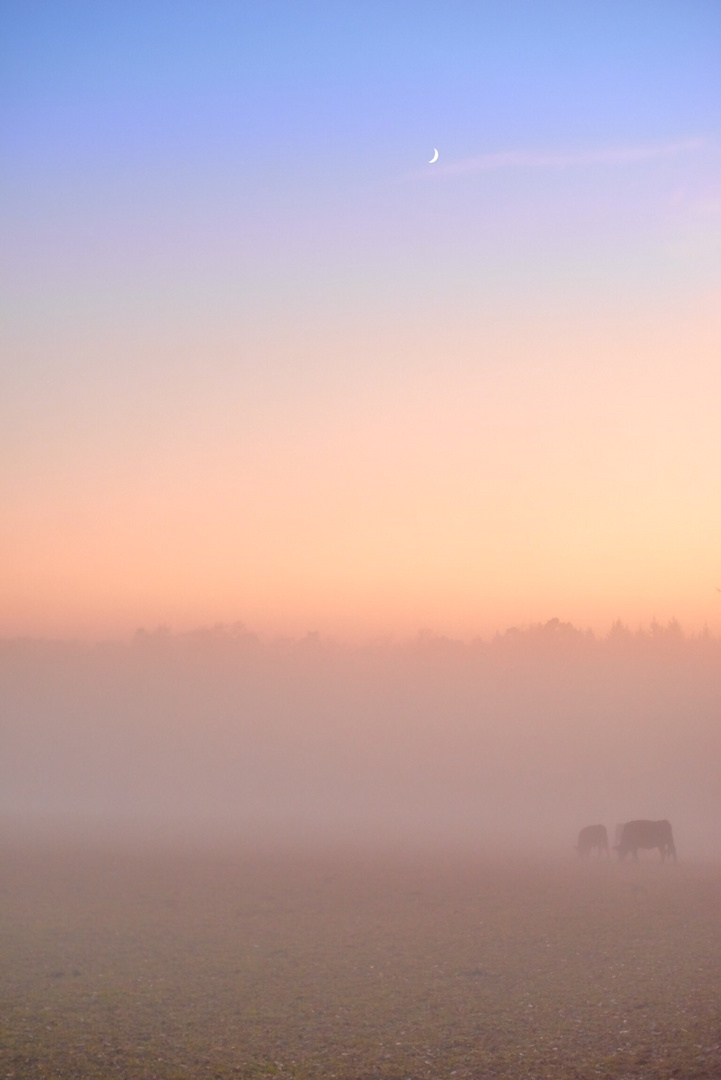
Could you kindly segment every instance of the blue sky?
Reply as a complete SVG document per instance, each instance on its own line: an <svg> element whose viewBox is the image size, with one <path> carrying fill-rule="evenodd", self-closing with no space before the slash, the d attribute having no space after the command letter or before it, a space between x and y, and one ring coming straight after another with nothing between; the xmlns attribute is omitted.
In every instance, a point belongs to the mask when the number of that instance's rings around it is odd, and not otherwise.
<svg viewBox="0 0 721 1080"><path fill-rule="evenodd" d="M252 171L285 160L290 175L316 164L318 173L404 168L424 160L426 145L440 143L447 159L508 149L565 149L609 143L674 140L692 135L714 136L719 126L720 11L715 3L511 3L503 4L436 4L172 3L4 3L4 98L11 149L28 154L30 148L68 166L84 148L95 159L135 161L138 168L164 159L179 164L206 154L218 164L241 161Z"/></svg>
<svg viewBox="0 0 721 1080"><path fill-rule="evenodd" d="M717 197L721 15L715 4L475 4L83 4L5 4L4 123L7 171L4 185L10 258L38 276L107 280L110 286L158 273L201 283L244 261L281 290L284 272L302 262L311 276L343 273L410 274L420 254L429 249L447 281L461 280L479 243L491 252L500 279L538 261L538 232L548 240L543 259L567 252L571 275L591 240L603 250L612 236L668 230L667 205L673 197L708 201ZM701 148L621 166L514 167L448 180L440 192L429 188L439 177L412 178L439 146L439 169L486 154L568 155L682 144L701 139Z"/></svg>

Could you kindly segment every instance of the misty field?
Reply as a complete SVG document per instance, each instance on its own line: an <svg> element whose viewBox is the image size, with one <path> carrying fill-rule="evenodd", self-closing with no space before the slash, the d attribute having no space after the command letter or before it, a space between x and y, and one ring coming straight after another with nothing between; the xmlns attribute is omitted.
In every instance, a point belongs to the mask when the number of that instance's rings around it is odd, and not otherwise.
<svg viewBox="0 0 721 1080"><path fill-rule="evenodd" d="M0 1077L7 1078L85 1078L139 1080L197 1077L393 1078L721 1077L721 866L696 864L663 865L648 857L637 866L604 860L544 862L468 855L316 853L27 844L4 842L2 853L2 933Z"/></svg>

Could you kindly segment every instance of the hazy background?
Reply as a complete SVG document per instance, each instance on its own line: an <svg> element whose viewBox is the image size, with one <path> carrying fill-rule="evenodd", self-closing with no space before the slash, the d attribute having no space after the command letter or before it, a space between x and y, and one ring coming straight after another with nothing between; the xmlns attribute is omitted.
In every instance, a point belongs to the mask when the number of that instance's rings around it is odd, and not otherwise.
<svg viewBox="0 0 721 1080"><path fill-rule="evenodd" d="M60 826L97 834L280 842L432 845L561 853L570 857L579 827L603 821L608 827L635 817L670 818L681 857L721 855L721 642L704 636L688 640L674 624L634 634L619 627L602 640L557 621L468 644L427 634L409 643L345 647L316 637L263 642L239 626L178 635L139 632L131 642L88 645L6 640L0 649L0 692L5 703L0 748L0 812L7 828Z"/></svg>
<svg viewBox="0 0 721 1080"><path fill-rule="evenodd" d="M357 4L303 0L3 0L0 4L0 290L5 300L0 337L0 811L6 820L282 837L522 844L568 851L581 825L669 816L682 854L718 852L721 578L721 5L710 0L497 1L373 0ZM257 633L192 628L242 622ZM173 628L132 638L137 626ZM606 633L619 618L634 632Z"/></svg>

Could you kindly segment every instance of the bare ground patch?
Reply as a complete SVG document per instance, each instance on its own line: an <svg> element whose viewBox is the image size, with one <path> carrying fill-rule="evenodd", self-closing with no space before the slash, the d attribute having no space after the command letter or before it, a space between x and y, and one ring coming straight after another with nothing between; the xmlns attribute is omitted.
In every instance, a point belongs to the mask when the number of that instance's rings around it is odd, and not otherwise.
<svg viewBox="0 0 721 1080"><path fill-rule="evenodd" d="M219 853L6 845L1 854L0 1078L124 1080L285 1077L312 1080L420 1080L424 1078L645 1078L721 1078L721 867L687 865L554 864L461 857L390 858L343 854Z"/></svg>

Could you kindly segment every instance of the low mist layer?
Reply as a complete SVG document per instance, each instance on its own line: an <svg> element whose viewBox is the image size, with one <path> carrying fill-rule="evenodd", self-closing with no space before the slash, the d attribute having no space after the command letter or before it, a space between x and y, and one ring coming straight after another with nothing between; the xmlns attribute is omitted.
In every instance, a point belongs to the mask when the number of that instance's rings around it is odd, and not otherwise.
<svg viewBox="0 0 721 1080"><path fill-rule="evenodd" d="M637 817L671 819L680 857L721 854L717 824L721 817L721 641L709 636L686 638L676 623L633 634L618 624L604 640L554 619L545 625L509 631L490 642L463 643L424 634L411 643L343 646L312 636L264 643L241 627L221 627L180 635L138 632L132 642L91 645L28 640L4 641L0 646L1 737L0 812L7 823L78 823L93 830L168 831L189 837L238 835L254 841L393 843L524 847L571 852L579 827L591 823L614 824Z"/></svg>

